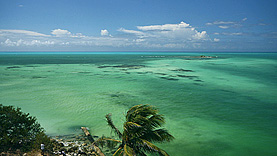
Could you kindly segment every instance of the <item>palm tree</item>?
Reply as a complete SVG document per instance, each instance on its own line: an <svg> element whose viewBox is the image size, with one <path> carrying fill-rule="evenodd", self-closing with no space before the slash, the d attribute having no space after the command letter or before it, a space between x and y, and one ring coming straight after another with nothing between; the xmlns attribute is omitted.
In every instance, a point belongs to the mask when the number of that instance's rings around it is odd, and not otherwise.
<svg viewBox="0 0 277 156"><path fill-rule="evenodd" d="M126 156L124 155L133 156L146 156L145 152L154 153L165 156L169 156L166 152L150 142L157 142L161 143L168 142L175 138L165 129L160 127L165 123L164 117L162 115L158 114L158 110L154 107L149 105L136 105L129 109L126 115L126 120L123 127L123 133L120 132L113 123L111 118L111 114L107 114L106 117L108 124L120 139L121 140L117 140L108 138L103 138L99 139L100 142L105 140L106 141L117 142L120 144L116 152L112 155L117 156Z"/></svg>

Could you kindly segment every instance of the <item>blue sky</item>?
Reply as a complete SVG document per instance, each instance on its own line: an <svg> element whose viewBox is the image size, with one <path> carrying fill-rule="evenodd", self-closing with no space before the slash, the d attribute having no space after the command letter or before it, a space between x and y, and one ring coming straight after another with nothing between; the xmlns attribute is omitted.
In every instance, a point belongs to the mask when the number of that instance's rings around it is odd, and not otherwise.
<svg viewBox="0 0 277 156"><path fill-rule="evenodd" d="M194 1L180 0L76 0L0 0L0 51L229 51L242 52L246 51L277 52L277 21L276 0L198 0Z"/></svg>

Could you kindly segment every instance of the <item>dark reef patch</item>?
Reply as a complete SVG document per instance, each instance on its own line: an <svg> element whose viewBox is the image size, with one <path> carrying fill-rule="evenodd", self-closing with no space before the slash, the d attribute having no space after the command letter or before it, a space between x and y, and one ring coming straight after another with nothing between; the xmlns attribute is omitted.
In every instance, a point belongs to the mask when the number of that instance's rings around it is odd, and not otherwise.
<svg viewBox="0 0 277 156"><path fill-rule="evenodd" d="M9 66L11 67L6 67L6 69L11 69L18 68L22 68L18 66Z"/></svg>
<svg viewBox="0 0 277 156"><path fill-rule="evenodd" d="M31 65L27 65L24 67L38 67L40 66Z"/></svg>
<svg viewBox="0 0 277 156"><path fill-rule="evenodd" d="M164 79L174 81L178 81L179 79L172 78L168 77L161 77L159 78Z"/></svg>
<svg viewBox="0 0 277 156"><path fill-rule="evenodd" d="M79 72L77 73L88 74L93 72Z"/></svg>
<svg viewBox="0 0 277 156"><path fill-rule="evenodd" d="M147 72L137 72L137 74L147 74Z"/></svg>
<svg viewBox="0 0 277 156"><path fill-rule="evenodd" d="M199 80L195 80L194 81L199 82L203 82L205 81Z"/></svg>
<svg viewBox="0 0 277 156"><path fill-rule="evenodd" d="M175 71L188 72L195 72L193 70L189 70L183 69L180 68L180 69L171 70L171 71Z"/></svg>
<svg viewBox="0 0 277 156"><path fill-rule="evenodd" d="M32 79L37 79L46 78L48 77L42 76L33 76Z"/></svg>
<svg viewBox="0 0 277 156"><path fill-rule="evenodd" d="M191 79L196 78L198 78L198 76L193 76L181 75L177 75L177 77L187 78Z"/></svg>
<svg viewBox="0 0 277 156"><path fill-rule="evenodd" d="M123 68L134 69L138 69L143 68L146 66L144 65L116 65L114 66L98 66L98 68Z"/></svg>
<svg viewBox="0 0 277 156"><path fill-rule="evenodd" d="M166 75L168 74L162 73L156 73L154 74L161 75Z"/></svg>

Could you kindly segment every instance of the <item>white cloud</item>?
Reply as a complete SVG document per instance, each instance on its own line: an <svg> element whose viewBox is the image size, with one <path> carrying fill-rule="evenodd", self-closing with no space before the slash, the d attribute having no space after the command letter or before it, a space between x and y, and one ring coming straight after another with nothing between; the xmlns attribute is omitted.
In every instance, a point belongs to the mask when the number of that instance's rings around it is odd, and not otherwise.
<svg viewBox="0 0 277 156"><path fill-rule="evenodd" d="M73 34L69 37L79 38L82 38L87 37L81 33L75 33L77 34Z"/></svg>
<svg viewBox="0 0 277 156"><path fill-rule="evenodd" d="M230 33L230 35L236 36L241 35L243 35L243 33Z"/></svg>
<svg viewBox="0 0 277 156"><path fill-rule="evenodd" d="M228 36L226 35L231 36L239 36L244 34L240 32L232 33L228 33L224 32L222 33L214 33L214 35L224 35Z"/></svg>
<svg viewBox="0 0 277 156"><path fill-rule="evenodd" d="M209 26L214 25L226 25L235 24L235 22L229 21L215 21L211 23L207 23L205 24Z"/></svg>
<svg viewBox="0 0 277 156"><path fill-rule="evenodd" d="M146 40L144 39L135 39L132 41L139 43L144 42Z"/></svg>
<svg viewBox="0 0 277 156"><path fill-rule="evenodd" d="M142 26L138 26L136 27L140 30L127 30L123 28L119 29L118 31L126 33L131 34L137 35L138 37L143 38L147 41L150 42L179 42L200 40L204 40L209 39L208 35L206 31L199 32L193 27L186 23L182 22L178 24L170 24L158 25Z"/></svg>
<svg viewBox="0 0 277 156"><path fill-rule="evenodd" d="M220 28L224 29L228 29L230 27L228 26L217 26Z"/></svg>
<svg viewBox="0 0 277 156"><path fill-rule="evenodd" d="M236 36L243 35L243 33L221 33L224 35Z"/></svg>
<svg viewBox="0 0 277 156"><path fill-rule="evenodd" d="M235 24L235 22L229 21L216 21L212 23L215 25L222 25Z"/></svg>
<svg viewBox="0 0 277 156"><path fill-rule="evenodd" d="M221 39L214 38L214 42L219 42L220 40Z"/></svg>
<svg viewBox="0 0 277 156"><path fill-rule="evenodd" d="M127 30L123 28L122 28L117 31L123 32L127 34L133 34L132 39L133 42L129 42L132 44L140 45L141 47L154 48L188 48L201 47L202 42L207 41L205 42L211 41L206 31L199 31L195 29L195 28L184 22L180 22L182 23L174 24L155 25L145 26L137 26L137 30Z"/></svg>
<svg viewBox="0 0 277 156"><path fill-rule="evenodd" d="M128 30L123 28L119 28L121 29L118 29L118 31L130 34L141 35L145 35L143 32L134 30Z"/></svg>
<svg viewBox="0 0 277 156"><path fill-rule="evenodd" d="M179 30L185 28L190 27L189 24L182 22L179 24L170 24L158 25L142 26L138 26L136 27L140 30L147 31L156 31L154 30L163 31L170 31Z"/></svg>
<svg viewBox="0 0 277 156"><path fill-rule="evenodd" d="M57 29L53 29L55 30L52 30L51 34L56 35L54 36L61 37L70 36L71 34L72 33L67 30Z"/></svg>
<svg viewBox="0 0 277 156"><path fill-rule="evenodd" d="M69 47L87 46L88 47L128 47L135 48L133 47L142 48L169 48L171 49L190 48L201 47L202 43L212 41L206 31L199 31L195 28L188 24L183 22L175 24L154 25L144 26L137 26L137 30L130 30L123 28L117 29L120 33L113 36L109 34L108 30L104 29L100 30L101 36L97 37L91 36L86 36L80 33L71 33L70 31L62 29L55 29L51 31L51 35L47 35L35 32L23 30L0 30L0 40L1 46L13 47L28 46L34 46Z"/></svg>
<svg viewBox="0 0 277 156"><path fill-rule="evenodd" d="M41 34L43 33L38 33L33 31L21 30L12 30L0 29L0 34L8 34L6 35L13 34L19 34L31 36L39 36L46 37L50 35Z"/></svg>
<svg viewBox="0 0 277 156"><path fill-rule="evenodd" d="M12 47L10 46L18 46L16 47L23 46L34 46L49 45L53 45L56 43L53 41L49 41L33 40L28 41L21 39L20 39L16 41L12 41L9 39L7 39L3 42L0 43L3 45Z"/></svg>
<svg viewBox="0 0 277 156"><path fill-rule="evenodd" d="M208 37L207 33L205 32L207 31L202 31L201 33L196 31L196 33L193 37L196 39L200 39L198 40L203 39L204 39Z"/></svg>
<svg viewBox="0 0 277 156"><path fill-rule="evenodd" d="M16 44L16 42L12 42L10 39L6 39L5 42L1 42L1 44L8 46L15 46Z"/></svg>
<svg viewBox="0 0 277 156"><path fill-rule="evenodd" d="M206 23L207 26L212 26L214 25L220 27L218 28L226 29L231 27L238 28L236 27L241 27L243 22L244 22L248 19L246 18L244 18L240 21L217 21Z"/></svg>
<svg viewBox="0 0 277 156"><path fill-rule="evenodd" d="M109 34L108 30L104 29L105 30L101 30L101 36L108 36Z"/></svg>

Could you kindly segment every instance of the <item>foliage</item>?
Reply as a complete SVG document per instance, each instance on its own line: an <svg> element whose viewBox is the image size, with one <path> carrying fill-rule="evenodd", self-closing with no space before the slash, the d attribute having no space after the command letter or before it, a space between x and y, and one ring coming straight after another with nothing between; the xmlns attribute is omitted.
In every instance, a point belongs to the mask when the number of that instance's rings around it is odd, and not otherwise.
<svg viewBox="0 0 277 156"><path fill-rule="evenodd" d="M41 147L42 142L45 146L44 152L52 153L53 151L54 146L55 142L55 140L51 140L49 136L48 136L43 132L41 132L36 135L36 139L32 142L32 149L40 149Z"/></svg>
<svg viewBox="0 0 277 156"><path fill-rule="evenodd" d="M23 152L30 151L35 148L38 149L40 148L40 143L44 142L45 145L48 146L50 139L45 134L43 129L40 125L36 120L36 118L29 115L29 113L23 113L20 108L16 108L12 106L3 106L1 103L0 106L0 152L7 151L14 151L19 150Z"/></svg>
<svg viewBox="0 0 277 156"><path fill-rule="evenodd" d="M123 126L123 133L120 132L113 123L111 118L111 114L106 115L106 117L108 124L120 139L121 140L116 140L108 138L100 138L99 142L103 143L105 139L105 141L111 142L111 141L115 142L119 142L120 144L117 150L113 155L118 156L129 155L127 156L137 155L146 156L145 152L154 153L167 156L168 154L163 150L159 148L151 142L157 142L161 143L168 142L175 138L165 129L160 127L165 123L164 117L162 115L158 114L158 110L154 107L149 105L136 105L129 109L126 115L126 120Z"/></svg>
<svg viewBox="0 0 277 156"><path fill-rule="evenodd" d="M109 137L102 136L101 138L100 138L96 141L97 145L101 147L102 148L105 146L111 150L115 149L119 142L120 144L121 142L121 141L114 139L113 139Z"/></svg>

